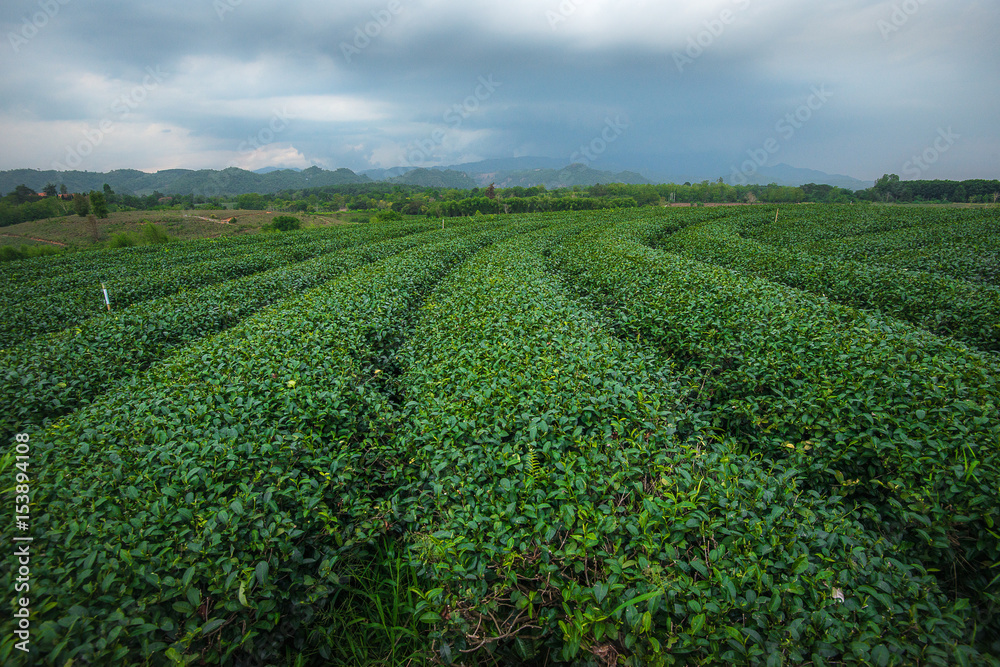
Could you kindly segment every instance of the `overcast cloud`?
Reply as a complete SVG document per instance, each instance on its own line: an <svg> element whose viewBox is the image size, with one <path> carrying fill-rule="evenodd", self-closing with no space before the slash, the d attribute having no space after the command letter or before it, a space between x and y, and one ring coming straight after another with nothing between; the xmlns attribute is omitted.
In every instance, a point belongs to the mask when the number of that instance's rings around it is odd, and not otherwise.
<svg viewBox="0 0 1000 667"><path fill-rule="evenodd" d="M1000 174L1000 61L995 44L1000 24L1000 4L994 0L830 0L718 0L694 2L627 0L504 1L386 0L352 2L233 0L5 0L0 8L0 169L24 168L85 170L305 166L364 168L453 164L497 157L544 156L588 163L597 169L631 169L657 174L732 174L779 162L872 180L887 172L910 178L997 178Z"/></svg>

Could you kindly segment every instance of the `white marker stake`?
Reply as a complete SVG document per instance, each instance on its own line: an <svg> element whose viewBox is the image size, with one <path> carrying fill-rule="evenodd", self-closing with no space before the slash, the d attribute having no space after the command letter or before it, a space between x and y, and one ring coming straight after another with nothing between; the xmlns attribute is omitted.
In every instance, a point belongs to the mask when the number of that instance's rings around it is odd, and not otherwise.
<svg viewBox="0 0 1000 667"><path fill-rule="evenodd" d="M104 297L109 314L110 312L110 304L107 290L103 282L101 285Z"/></svg>

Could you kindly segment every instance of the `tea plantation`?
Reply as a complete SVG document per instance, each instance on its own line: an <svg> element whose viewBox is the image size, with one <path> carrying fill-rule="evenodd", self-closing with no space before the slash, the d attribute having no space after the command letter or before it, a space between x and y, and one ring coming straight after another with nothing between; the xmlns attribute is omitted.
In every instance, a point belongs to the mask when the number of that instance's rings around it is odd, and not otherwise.
<svg viewBox="0 0 1000 667"><path fill-rule="evenodd" d="M1 266L0 413L4 559L0 580L10 613L0 617L0 664L53 665L573 664L578 665L1000 665L1000 211L849 206L750 207L639 210L473 217L456 222L401 221L21 260ZM28 544L29 565L13 553Z"/></svg>

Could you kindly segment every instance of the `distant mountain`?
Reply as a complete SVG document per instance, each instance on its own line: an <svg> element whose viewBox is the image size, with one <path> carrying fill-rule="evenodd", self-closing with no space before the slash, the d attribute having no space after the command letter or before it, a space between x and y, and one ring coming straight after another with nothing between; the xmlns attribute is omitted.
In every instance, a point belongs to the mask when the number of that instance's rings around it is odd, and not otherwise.
<svg viewBox="0 0 1000 667"><path fill-rule="evenodd" d="M542 185L550 189L562 187L585 186L600 183L616 183L643 184L652 182L641 174L631 171L612 172L596 170L581 164L566 165L565 160L545 157L518 157L493 159L455 165L420 168L397 167L389 169L364 170L360 173L377 181L383 180L395 183L419 185L427 187L443 187L469 189L476 187L486 187L492 183L497 187L529 187ZM435 176L435 174L447 174L447 176Z"/></svg>
<svg viewBox="0 0 1000 667"><path fill-rule="evenodd" d="M389 183L394 183L430 187L462 189L471 189L477 187L477 182L464 172L450 170L422 169L411 170L400 176L387 179Z"/></svg>
<svg viewBox="0 0 1000 667"><path fill-rule="evenodd" d="M585 186L614 183L647 184L651 182L638 173L626 171L618 173L593 169L582 164L577 163L559 168L537 168L525 170L501 171L490 173L480 173L471 175L480 186L487 186L492 182L497 187L505 188L518 186L525 187L544 185L548 190L562 187Z"/></svg>
<svg viewBox="0 0 1000 667"><path fill-rule="evenodd" d="M471 175L476 174L519 171L541 169L559 169L568 165L565 159L542 157L525 157L489 159L475 162L458 164L445 167L435 167L435 169L447 169L461 171Z"/></svg>
<svg viewBox="0 0 1000 667"><path fill-rule="evenodd" d="M783 162L777 165L761 167L754 175L746 177L745 181L736 179L731 175L725 180L732 184L740 184L744 183L766 185L772 183L782 186L797 186L809 183L830 185L856 191L872 187L875 183L868 181L862 181L849 176L841 175L833 175L817 170L793 167Z"/></svg>
<svg viewBox="0 0 1000 667"><path fill-rule="evenodd" d="M259 174L268 174L275 171L280 171L285 169L296 172L300 172L303 171L299 168L276 167L270 166L254 170L253 174L254 173Z"/></svg>
<svg viewBox="0 0 1000 667"><path fill-rule="evenodd" d="M630 171L603 171L581 164L565 165L563 160L544 157L519 157L494 159L456 165L427 168L400 167L368 170L357 173L345 168L329 171L314 166L304 170L267 167L253 172L232 167L220 171L175 169L149 173L128 169L102 173L83 171L56 172L27 169L0 171L0 196L12 191L21 183L39 192L47 183L64 184L70 192L100 191L107 182L117 193L147 195L156 191L166 194L203 194L207 196L229 196L250 193L274 193L278 191L384 181L430 187L468 189L487 186L492 183L499 187L544 185L547 189L614 183L642 184L651 183L716 181L718 175L712 178ZM780 164L761 168L745 182L796 186L808 183L827 184L856 191L872 187L872 183L841 175L831 175L820 171ZM726 181L733 183L735 179L730 175Z"/></svg>
<svg viewBox="0 0 1000 667"><path fill-rule="evenodd" d="M22 183L40 192L47 183L64 184L70 192L100 191L106 182L118 194L148 195L156 191L166 194L202 194L208 196L227 196L252 193L274 193L279 191L357 183L368 183L372 180L345 168L329 171L314 167L299 171L287 169L270 171L262 174L232 167L220 171L175 169L149 173L133 170L120 170L104 173L81 171L58 172L25 169L0 172L0 195L9 192Z"/></svg>
<svg viewBox="0 0 1000 667"><path fill-rule="evenodd" d="M398 177L416 169L415 167L396 167L388 169L381 168L364 170L356 172L360 175L366 176L374 181L386 181L392 178Z"/></svg>

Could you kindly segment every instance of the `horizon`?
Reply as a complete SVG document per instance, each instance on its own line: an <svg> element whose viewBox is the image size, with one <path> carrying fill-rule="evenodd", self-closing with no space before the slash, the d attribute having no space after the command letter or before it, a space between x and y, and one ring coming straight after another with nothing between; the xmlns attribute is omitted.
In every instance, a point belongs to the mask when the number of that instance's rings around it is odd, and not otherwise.
<svg viewBox="0 0 1000 667"><path fill-rule="evenodd" d="M584 164L599 171L634 171L653 181L682 176L739 183L781 163L869 182L893 172L903 180L991 178L1000 173L1000 133L994 119L1000 81L992 40L1000 24L1000 8L983 0L959 0L944 6L924 1L842 0L832 5L802 6L789 0L716 0L696 4L579 0L504 4L378 0L333 7L309 0L262 6L235 0L181 0L168 6L98 0L85 6L65 0L12 0L0 8L1 118L6 131L0 139L0 168L102 172L128 168L150 173L173 169L347 168L356 173L374 169L436 167L527 156Z"/></svg>
<svg viewBox="0 0 1000 667"><path fill-rule="evenodd" d="M223 167L209 167L195 168L179 166L160 169L145 169L134 167L116 167L99 171L92 171L81 169L71 169L63 170L32 167L20 167L0 169L0 173L19 171L26 171L66 173L90 173L105 174L121 171L134 171L149 175L172 171L223 171L229 169L237 169L257 174L262 174L277 171L302 172L312 168L330 172L345 169L359 175L374 171L407 173L418 169L461 171L460 167L475 166L485 162L513 159L524 160L552 160L559 159L546 156L522 156L516 158L504 157L488 158L479 161L459 164L438 165L425 167L403 166L380 168L354 169L346 166L327 167L313 163L304 167L294 166L267 165L253 169L230 165ZM578 165L604 172L633 173L645 176L641 169L626 169L614 170L591 167L580 161L580 163L566 163L561 166L539 167L535 166L515 169L508 169L504 171L555 170L562 170ZM798 171L814 171L833 178L841 177L854 178L849 174L831 174L809 167L801 167L784 163L765 166L762 170L773 170L782 168ZM901 181L932 180L953 181L974 180L999 180L988 175L983 175L966 178L950 177L946 175L934 178L907 179L896 173ZM706 180L715 182L718 177L712 178L699 178L698 182Z"/></svg>

